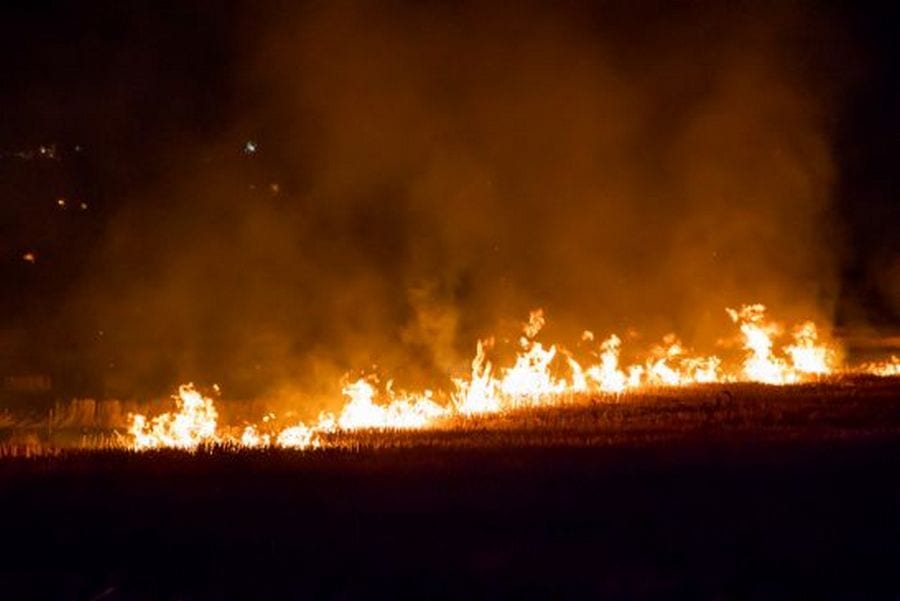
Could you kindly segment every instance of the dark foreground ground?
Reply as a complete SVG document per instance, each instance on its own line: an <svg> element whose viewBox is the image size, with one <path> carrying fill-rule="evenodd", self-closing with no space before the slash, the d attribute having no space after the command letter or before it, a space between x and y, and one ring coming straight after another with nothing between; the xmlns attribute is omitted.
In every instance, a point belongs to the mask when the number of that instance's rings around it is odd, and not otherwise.
<svg viewBox="0 0 900 601"><path fill-rule="evenodd" d="M900 384L884 381L777 390L754 387L644 397L629 405L604 402L471 425L462 432L399 436L371 434L345 443L342 449L312 453L215 451L187 454L72 453L54 457L0 460L0 599L227 599L364 598L415 595L422 598L541 597L751 599L897 599L900 593Z"/></svg>

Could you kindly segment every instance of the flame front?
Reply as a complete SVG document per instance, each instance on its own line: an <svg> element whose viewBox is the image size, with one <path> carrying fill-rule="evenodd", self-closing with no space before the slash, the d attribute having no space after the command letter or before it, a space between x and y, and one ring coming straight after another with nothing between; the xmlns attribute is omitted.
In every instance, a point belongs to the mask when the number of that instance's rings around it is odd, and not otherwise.
<svg viewBox="0 0 900 601"><path fill-rule="evenodd" d="M302 449L324 446L328 433L359 430L422 429L437 426L449 418L499 413L520 408L560 404L577 394L617 394L652 387L740 381L779 385L809 381L842 371L883 376L900 376L900 359L892 357L890 361L865 364L853 370L841 370L837 364L838 351L820 340L818 327L809 320L792 329L792 343L777 350L775 341L785 330L780 324L767 320L764 305L754 304L725 310L740 330L744 359L732 369L725 369L721 357L692 354L674 335L667 335L643 360L624 367L620 363L622 340L613 333L599 344L590 365L582 366L568 351L556 345L545 346L536 339L546 321L542 309L532 312L519 340L520 349L511 367L496 369L488 357L494 340L478 341L469 376L453 378L453 389L442 395L450 400L445 405L437 402L432 391L417 393L394 392L390 382L380 394L372 378L360 378L343 386L344 406L338 414L322 413L313 423L299 423L279 429L271 428L270 415L263 419L263 425L246 425L240 433L219 426L215 404L189 384L180 387L175 400L177 410L150 419L140 414L130 416L130 445L135 451L166 447L193 450L203 445L222 444L251 448L273 446ZM592 333L586 331L581 339L589 344L595 340ZM381 394L388 400L384 404L375 401Z"/></svg>

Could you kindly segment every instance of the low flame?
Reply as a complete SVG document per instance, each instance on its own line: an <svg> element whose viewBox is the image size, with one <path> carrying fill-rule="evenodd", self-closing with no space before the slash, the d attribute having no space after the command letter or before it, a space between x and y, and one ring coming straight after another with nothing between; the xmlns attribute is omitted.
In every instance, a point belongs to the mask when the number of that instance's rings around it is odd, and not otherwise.
<svg viewBox="0 0 900 601"><path fill-rule="evenodd" d="M766 318L764 305L756 304L725 310L741 331L744 357L740 365L728 370L718 356L693 355L674 335L667 335L645 360L623 368L620 362L622 340L613 333L599 344L591 364L583 367L569 352L555 345L545 346L536 339L546 321L542 310L532 311L519 340L520 350L511 367L496 369L488 357L494 340L478 341L469 376L453 379L453 389L445 395L451 402L439 404L430 390L419 393L394 392L389 381L383 393L387 403L375 402L379 395L374 378L362 378L346 384L341 391L346 400L339 414L323 413L312 423L299 423L278 430L270 423L272 415L265 416L262 425L248 425L239 433L220 427L214 403L189 384L180 387L175 399L176 411L149 419L139 414L130 416L130 445L135 451L166 447L194 450L202 445L223 444L252 448L273 446L302 449L324 446L326 435L339 431L401 429L420 429L432 427L452 417L499 413L519 408L560 404L576 394L613 394L653 387L741 381L780 385L809 381L839 372L837 349L821 341L814 322L802 322L791 331L793 342L776 351L775 340L785 331L782 326ZM852 371L881 376L900 376L900 359L892 357L891 361L866 364ZM592 344L595 335L586 331L581 340ZM562 366L568 377L559 375Z"/></svg>
<svg viewBox="0 0 900 601"><path fill-rule="evenodd" d="M337 426L343 430L370 429L405 429L422 428L431 421L444 416L445 408L431 400L431 391L425 391L422 395L397 398L385 406L374 404L375 390L369 381L361 379L344 387L343 394L351 399L344 407L337 421ZM320 427L324 421L333 422L327 414L320 419Z"/></svg>
<svg viewBox="0 0 900 601"><path fill-rule="evenodd" d="M900 376L900 357L892 356L890 360L884 361L867 363L863 365L859 371L872 375L884 377Z"/></svg>

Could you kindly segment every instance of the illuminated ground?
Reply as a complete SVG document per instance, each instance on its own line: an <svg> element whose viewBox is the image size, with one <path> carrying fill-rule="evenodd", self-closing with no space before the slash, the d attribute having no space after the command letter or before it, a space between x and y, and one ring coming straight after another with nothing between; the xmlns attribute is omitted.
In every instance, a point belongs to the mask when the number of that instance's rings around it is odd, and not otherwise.
<svg viewBox="0 0 900 601"><path fill-rule="evenodd" d="M467 422L463 428L421 433L360 433L333 440L338 449L306 453L286 451L110 453L70 452L59 457L0 460L0 488L4 518L0 585L16 599L31 596L86 599L185 598L352 598L408 592L437 597L492 597L529 592L552 596L594 595L604 598L848 598L896 598L900 584L900 383L895 379L848 380L785 389L751 385L651 392L622 402L580 399L570 407Z"/></svg>

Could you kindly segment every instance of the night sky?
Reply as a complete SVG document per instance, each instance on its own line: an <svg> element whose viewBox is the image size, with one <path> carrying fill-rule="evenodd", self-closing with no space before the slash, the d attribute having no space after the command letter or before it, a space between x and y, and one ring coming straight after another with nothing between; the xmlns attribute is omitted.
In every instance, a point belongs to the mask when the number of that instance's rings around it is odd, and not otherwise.
<svg viewBox="0 0 900 601"><path fill-rule="evenodd" d="M51 374L54 395L156 395L187 379L225 383L237 396L258 394L270 383L296 379L303 387L368 364L406 365L411 380L463 366L475 338L539 305L574 327L675 326L701 339L721 316L696 299L706 292L715 308L758 290L765 300L812 309L842 332L895 334L900 323L899 155L898 8L847 2L822 8L813 3L710 4L540 3L487 9L475 3L379 3L377 8L325 2L101 2L24 2L1 9L0 20L0 375ZM779 222L770 239L737 231L719 237L704 215L743 215L748 223ZM725 195L766 177L786 154L784 173L745 199L692 201L695 185ZM708 257L730 272L752 262L745 290L739 278L701 278ZM688 245L689 272L663 266L656 277L656 259ZM788 259L745 259L747 249L767 244L783 245ZM782 210L797 189L812 199L795 212ZM609 230L616 243L596 242L616 218L625 225ZM729 155L706 172L704 157L722 155ZM748 168L732 184L734 165Z"/></svg>

